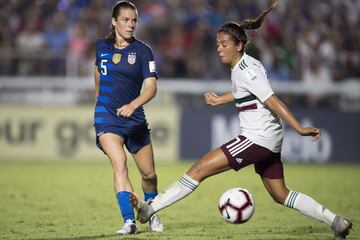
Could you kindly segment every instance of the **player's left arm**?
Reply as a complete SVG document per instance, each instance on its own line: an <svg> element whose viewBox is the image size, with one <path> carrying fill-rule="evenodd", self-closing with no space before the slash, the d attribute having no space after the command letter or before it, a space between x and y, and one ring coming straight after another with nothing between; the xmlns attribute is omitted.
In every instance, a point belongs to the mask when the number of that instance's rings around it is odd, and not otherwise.
<svg viewBox="0 0 360 240"><path fill-rule="evenodd" d="M94 73L95 87L95 103L96 103L99 93L99 89L100 75L99 71L98 66L95 65L94 69Z"/></svg>
<svg viewBox="0 0 360 240"><path fill-rule="evenodd" d="M264 102L269 109L275 113L282 119L286 122L297 132L301 135L304 136L312 136L314 142L318 140L320 137L320 130L316 128L312 127L303 127L287 107L274 95L274 94L267 98L265 102Z"/></svg>
<svg viewBox="0 0 360 240"><path fill-rule="evenodd" d="M130 117L134 112L137 108L145 104L155 97L157 90L157 86L156 77L149 77L144 80L144 88L142 92L138 97L128 104L124 105L121 107L117 109L117 115L124 117Z"/></svg>

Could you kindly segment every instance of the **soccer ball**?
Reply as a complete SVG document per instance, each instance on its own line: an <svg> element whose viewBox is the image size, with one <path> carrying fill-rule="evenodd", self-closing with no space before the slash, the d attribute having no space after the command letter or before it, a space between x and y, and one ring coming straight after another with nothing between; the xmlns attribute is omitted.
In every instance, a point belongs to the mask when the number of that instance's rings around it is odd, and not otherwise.
<svg viewBox="0 0 360 240"><path fill-rule="evenodd" d="M255 208L255 204L251 194L248 190L241 188L232 188L223 193L219 200L219 205L218 205L220 213L225 220L230 223L235 224L241 224L246 222L250 219L254 212Z"/></svg>

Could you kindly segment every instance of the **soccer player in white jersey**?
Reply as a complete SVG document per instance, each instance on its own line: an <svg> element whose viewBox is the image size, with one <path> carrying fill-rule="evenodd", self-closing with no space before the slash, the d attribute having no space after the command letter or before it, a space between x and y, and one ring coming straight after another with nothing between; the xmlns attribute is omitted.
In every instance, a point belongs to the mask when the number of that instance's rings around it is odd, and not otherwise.
<svg viewBox="0 0 360 240"><path fill-rule="evenodd" d="M221 62L230 66L231 70L232 92L219 96L212 92L208 92L204 94L206 104L213 106L234 102L239 113L240 125L240 134L220 147L206 154L199 160L177 181L172 184L150 202L141 202L133 192L131 196L133 205L137 210L137 219L141 222L145 222L156 212L178 201L193 192L204 179L230 169L239 170L247 165L254 164L255 170L260 176L266 189L274 200L278 203L297 210L307 216L327 224L331 227L337 239L344 239L353 225L350 221L340 216L336 215L313 199L305 194L291 190L285 185L281 155L281 150L283 134L283 130L280 118L286 122L301 136L312 136L315 142L321 137L319 129L311 127L303 127L289 110L275 95L270 86L265 69L260 62L245 53L244 48L247 42L247 36L244 30L256 29L260 27L266 15L274 6L265 11L256 20L245 20L240 23L227 23L218 30L216 39L217 49Z"/></svg>

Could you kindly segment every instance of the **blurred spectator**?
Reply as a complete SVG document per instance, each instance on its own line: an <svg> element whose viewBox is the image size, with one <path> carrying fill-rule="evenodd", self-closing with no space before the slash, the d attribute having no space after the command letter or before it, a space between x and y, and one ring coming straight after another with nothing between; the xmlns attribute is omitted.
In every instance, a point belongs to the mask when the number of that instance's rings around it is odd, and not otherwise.
<svg viewBox="0 0 360 240"><path fill-rule="evenodd" d="M110 20L106 13L113 4L113 0L30 0L25 2L17 0L2 0L0 4L0 20L5 26L0 31L0 54L7 59L6 63L0 63L0 75L16 75L20 74L41 75L85 75L92 73L85 68L92 62L93 44L88 40L103 36L108 32ZM250 31L249 35L251 43L248 47L249 54L259 58L265 63L271 80L290 81L303 80L315 66L310 66L312 55L317 55L322 59L321 64L329 70L330 78L337 81L349 78L360 78L360 34L359 30L360 1L354 0L341 1L337 0L283 0L278 2L278 8L270 14L265 23L263 28L258 31ZM230 0L226 1L216 0L209 1L203 0L196 1L188 0L134 0L141 14L140 24L136 34L153 46L157 67L161 78L181 77L203 79L229 78L214 54L216 30L222 23L255 16L270 2L266 0ZM263 52L259 52L258 44Z"/></svg>
<svg viewBox="0 0 360 240"><path fill-rule="evenodd" d="M44 34L46 42L47 52L49 59L46 69L49 71L48 75L65 75L65 67L66 65L64 57L67 53L67 48L69 43L69 39L66 18L65 14L62 12L56 12L53 17L49 17L49 22L48 20L44 30Z"/></svg>
<svg viewBox="0 0 360 240"><path fill-rule="evenodd" d="M78 22L72 30L71 36L69 42L69 52L68 57L69 57L68 61L70 62L71 69L69 70L71 75L76 75L83 63L87 62L87 58L86 54L88 50L89 46L89 40L92 39L88 37L87 34L85 23L81 22Z"/></svg>
<svg viewBox="0 0 360 240"><path fill-rule="evenodd" d="M329 68L325 64L320 57L316 56L311 56L309 62L309 66L304 70L302 80L304 83L307 90L308 96L305 100L308 107L318 107L327 103L326 97L329 97L324 94L330 89L333 82L331 76Z"/></svg>
<svg viewBox="0 0 360 240"><path fill-rule="evenodd" d="M18 54L19 59L18 68L18 74L23 75L34 75L37 73L33 71L39 68L43 59L40 58L43 51L45 47L45 39L43 34L37 27L37 19L30 16L25 22L23 31L20 31L16 39L16 50Z"/></svg>
<svg viewBox="0 0 360 240"><path fill-rule="evenodd" d="M0 49L0 53L2 60L0 64L0 73L4 75L10 75L14 72L16 71L15 68L13 58L13 51L12 53L13 47L13 39L12 35L11 30L8 24L5 23L3 27L1 28L0 29L0 43L1 47Z"/></svg>

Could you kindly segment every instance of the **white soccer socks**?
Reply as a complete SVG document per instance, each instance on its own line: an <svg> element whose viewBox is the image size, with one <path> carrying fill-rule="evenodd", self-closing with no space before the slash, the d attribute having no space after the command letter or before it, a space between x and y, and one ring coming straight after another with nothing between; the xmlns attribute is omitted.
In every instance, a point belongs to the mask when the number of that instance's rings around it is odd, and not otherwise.
<svg viewBox="0 0 360 240"><path fill-rule="evenodd" d="M303 214L319 221L325 222L326 224L331 225L335 217L335 214L334 214L310 197L302 193L297 192L293 191L290 191L284 203L284 205L290 208L296 209L297 210Z"/></svg>
<svg viewBox="0 0 360 240"><path fill-rule="evenodd" d="M199 182L193 179L187 175L185 174L177 181L172 184L162 192L157 195L153 200L151 204L152 209L153 208L154 212L156 212L184 198L195 190L199 184Z"/></svg>

